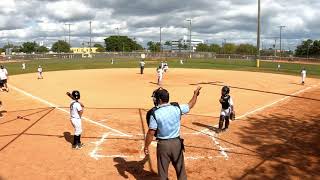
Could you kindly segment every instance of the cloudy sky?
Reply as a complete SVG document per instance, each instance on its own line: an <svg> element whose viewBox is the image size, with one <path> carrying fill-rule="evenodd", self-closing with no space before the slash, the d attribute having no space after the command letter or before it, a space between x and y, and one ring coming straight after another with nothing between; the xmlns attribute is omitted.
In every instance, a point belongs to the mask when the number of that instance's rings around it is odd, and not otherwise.
<svg viewBox="0 0 320 180"><path fill-rule="evenodd" d="M1 39L0 46L8 42L19 44L26 41L44 42L47 47L54 41L68 39L68 24L70 23L72 46L79 46L83 42L89 42L89 22L92 21L92 36L94 42L103 42L104 37L116 34L125 35L134 38L142 44L146 44L149 40L159 41L159 27L162 27L163 40L177 40L188 34L189 22L185 19L192 19L192 39L201 39L209 43L221 43L225 38L227 42L240 43L256 43L257 9L257 0L1 0L0 7L0 35ZM309 38L320 39L320 0L261 0L262 14L262 47L271 47L275 38L279 38L279 25L287 26L283 29L283 46L287 49L292 49L303 40Z"/></svg>

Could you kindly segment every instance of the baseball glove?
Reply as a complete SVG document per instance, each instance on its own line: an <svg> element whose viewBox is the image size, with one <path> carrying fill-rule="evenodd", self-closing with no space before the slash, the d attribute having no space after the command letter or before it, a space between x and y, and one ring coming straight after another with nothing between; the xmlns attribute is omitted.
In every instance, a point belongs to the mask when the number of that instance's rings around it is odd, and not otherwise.
<svg viewBox="0 0 320 180"><path fill-rule="evenodd" d="M233 120L235 120L235 111L232 111L230 115L230 119Z"/></svg>

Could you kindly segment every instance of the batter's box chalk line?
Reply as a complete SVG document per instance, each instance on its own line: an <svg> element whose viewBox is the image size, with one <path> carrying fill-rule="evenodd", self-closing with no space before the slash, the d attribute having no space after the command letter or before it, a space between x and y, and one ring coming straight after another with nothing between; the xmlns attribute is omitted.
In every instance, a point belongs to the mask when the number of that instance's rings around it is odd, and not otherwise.
<svg viewBox="0 0 320 180"><path fill-rule="evenodd" d="M69 114L70 112L65 109L59 108L61 106L58 106L54 104L39 97L32 95L32 94L25 91L14 86L9 84L9 87L20 93L32 98L33 99L41 102L51 107L55 107L55 109L59 110L65 113ZM110 127L106 125L96 121L90 119L86 117L82 117L82 119L88 122L104 128L109 130L119 135L129 137L132 135L129 135L118 130Z"/></svg>
<svg viewBox="0 0 320 180"><path fill-rule="evenodd" d="M139 156L128 155L119 153L120 154L99 154L99 151L103 150L102 144L103 144L107 141L108 137L112 136L117 137L121 136L122 135L111 133L112 132L107 132L102 135L102 136L100 140L94 142L90 142L95 146L91 152L90 151L89 156L96 160L98 160L102 158L109 158L120 157L130 159L128 158L137 159L142 159L144 158L144 154L143 150L144 146L144 140L140 145L141 147L139 151ZM202 135L201 133L188 133L188 135L199 136L203 136L208 137L208 134L213 146L217 147L219 151L219 155L215 156L199 156L185 155L185 159L188 160L194 160L209 159L213 159L214 157L221 158L221 157L228 161L229 157L226 151L232 148L228 148L222 147L222 146L215 137L217 135L213 132L211 132L207 129L202 131ZM156 142L153 141L150 146L156 148ZM145 136L142 134L137 134L134 136ZM182 135L184 135L183 132Z"/></svg>

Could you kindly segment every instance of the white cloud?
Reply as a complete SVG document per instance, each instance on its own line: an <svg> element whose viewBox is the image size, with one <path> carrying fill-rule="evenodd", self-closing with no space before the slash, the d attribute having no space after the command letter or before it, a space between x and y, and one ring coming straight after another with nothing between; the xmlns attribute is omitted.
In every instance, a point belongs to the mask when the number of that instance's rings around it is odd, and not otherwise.
<svg viewBox="0 0 320 180"><path fill-rule="evenodd" d="M42 40L55 41L59 39L64 39L68 32L68 28L63 24L68 23L72 23L71 30L71 41L74 46L80 45L82 41L89 41L89 21L92 21L92 35L94 41L102 41L107 35L117 34L116 27L121 35L126 35L136 38L138 42L145 44L149 40L159 41L159 26L165 27L162 32L163 40L178 39L188 34L188 23L184 20L192 17L192 29L194 37L214 42L219 43L225 38L230 42L240 43L243 42L256 43L257 0L183 0L160 0L66 0L5 0L5 3L0 3L0 36L3 43L8 40L18 42L38 40ZM303 39L310 38L319 39L320 35L320 22L318 18L320 15L320 0L308 0L308 2L301 0L262 0L262 36L266 41L271 43L273 37L279 36L279 25L285 25L284 36L286 43L293 47Z"/></svg>

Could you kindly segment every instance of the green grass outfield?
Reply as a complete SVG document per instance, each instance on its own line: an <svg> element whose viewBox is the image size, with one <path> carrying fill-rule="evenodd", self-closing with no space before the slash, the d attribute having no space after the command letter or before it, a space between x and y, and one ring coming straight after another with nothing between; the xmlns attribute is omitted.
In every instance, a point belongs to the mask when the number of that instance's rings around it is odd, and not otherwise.
<svg viewBox="0 0 320 180"><path fill-rule="evenodd" d="M169 68L184 68L207 69L212 69L235 70L245 71L262 72L275 73L295 75L300 76L300 72L303 66L307 69L307 73L308 77L320 78L320 64L309 64L287 63L280 63L281 67L280 71L277 71L278 62L270 62L260 61L260 68L256 68L256 64L255 61L249 60L235 60L213 59L196 59L188 60L182 66L177 59L168 59ZM115 59L114 64L111 64L110 58L105 59L54 59L38 60L26 61L26 70L22 71L21 66L22 62L3 63L8 70L10 75L22 74L27 73L35 73L39 64L43 67L44 72L53 71L67 70L90 69L117 68L139 68L139 61L136 59ZM161 60L146 60L146 68L156 68L159 64Z"/></svg>

